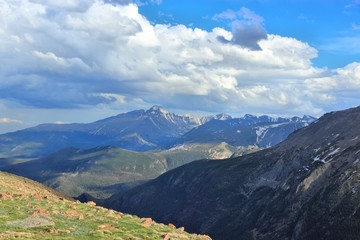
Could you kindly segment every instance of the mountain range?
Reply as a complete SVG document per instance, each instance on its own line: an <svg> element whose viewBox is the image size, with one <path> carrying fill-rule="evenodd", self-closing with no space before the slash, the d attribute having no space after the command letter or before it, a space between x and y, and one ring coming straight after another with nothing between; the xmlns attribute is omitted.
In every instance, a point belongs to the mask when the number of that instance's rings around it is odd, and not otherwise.
<svg viewBox="0 0 360 240"><path fill-rule="evenodd" d="M286 118L282 118L278 117L276 118L264 115L259 117L254 115L247 114L241 118L228 118L224 120L217 120L215 119L204 124L194 128L182 136L181 141L188 143L196 142L200 143L212 143L220 141L229 143L234 146L244 146L253 145L261 147L268 147L273 146L286 139L289 134L298 129L306 126L317 119L313 117L309 116Z"/></svg>
<svg viewBox="0 0 360 240"><path fill-rule="evenodd" d="M104 199L120 191L126 190L146 181L153 179L170 170L195 160L204 159L222 159L238 156L259 150L259 146L270 146L277 143L286 138L288 134L297 129L306 126L315 119L311 117L275 118L267 116L260 116L246 115L241 118L234 118L225 114L221 114L200 118L190 115L178 115L169 112L159 106L154 106L148 110L137 110L87 124L45 124L11 133L0 135L0 151L2 158L0 165L0 169L41 182L57 190L74 197L84 194L99 199Z"/></svg>
<svg viewBox="0 0 360 240"><path fill-rule="evenodd" d="M13 151L1 153L3 169L38 180L64 193L68 193L84 201L94 200L106 207L143 217L143 220L132 219L131 226L148 222L150 217L169 226L184 226L187 231L209 235L214 239L357 239L360 234L360 138L360 107L326 114L317 120L309 116L288 118L246 115L241 118L233 118L224 114L202 119L187 115L178 117L156 106L148 110L134 111L88 124L44 125L0 136L0 148L14 144ZM154 143L154 150L140 152L113 146L102 146L99 136L105 141L111 141L128 128L148 142ZM18 213L19 207L2 200L21 199L21 193L8 194L12 191L6 187L0 194L2 206L9 207L24 219L14 219L9 215L3 216L7 224L17 224L39 216L34 213L26 218L25 213ZM99 144L92 148L68 147L41 158L18 163L20 157L36 157L49 151L46 145L65 136L59 147L73 142L67 142L72 136L76 144ZM150 233L136 232L136 236L166 236L168 230L161 227ZM97 230L94 234L99 237L116 232L118 228L112 222L110 231ZM155 134L162 129L168 129L159 137L147 136L146 122L153 126L148 132ZM41 221L53 222L59 217L53 212L49 215L46 211L46 217L41 217ZM43 206L54 212L60 206L42 201ZM6 230L10 237L18 236L16 225L10 232ZM56 227L54 232L62 238L63 230ZM83 205L75 206L77 214L84 210ZM181 229L171 233L174 239L179 236ZM199 237L184 234L180 237L194 239ZM66 232L75 230L76 234L84 229L72 228ZM29 145L16 145L20 140ZM95 133L91 127L100 126ZM84 134L85 142L77 136ZM213 157L212 160L193 160ZM30 236L35 232L23 231ZM96 141L85 136L91 134ZM12 163L8 156L16 157ZM259 151L258 145L267 148ZM61 226L67 222L60 219ZM37 200L36 194L29 197ZM31 145L40 147L32 150ZM0 172L0 181L4 177ZM139 122L136 129L136 118ZM41 195L42 199L50 198Z"/></svg>
<svg viewBox="0 0 360 240"><path fill-rule="evenodd" d="M264 116L258 117L246 114L243 118L234 118L225 114L199 118L188 114L182 115L171 113L158 106L154 106L147 110L137 110L121 114L91 123L81 124L42 124L38 126L0 135L0 151L1 165L6 165L8 159L37 158L42 157L65 148L71 147L85 149L94 148L100 146L113 146L136 151L145 151L157 149L167 149L179 144L196 143L215 143L226 142L231 145L238 146L245 146L254 145L262 147L272 146L282 141L292 132L311 123L316 119L311 117L275 118Z"/></svg>
<svg viewBox="0 0 360 240"><path fill-rule="evenodd" d="M59 151L39 159L3 167L2 170L32 179L45 184L58 191L73 197L77 197L83 194L99 199L104 199L122 190L135 186L148 180L156 178L167 171L198 159L222 159L245 154L259 150L259 148L253 147L234 147L225 143L218 144L196 144L180 145L170 149L162 151L137 152L120 148L108 146L98 147L90 149L68 148Z"/></svg>
<svg viewBox="0 0 360 240"><path fill-rule="evenodd" d="M216 239L358 239L360 232L360 107L347 110L328 113L312 124L293 133L284 141L274 147L243 156L222 161L201 160L190 163L165 173L156 179L115 195L106 201L105 206L137 215L150 217L165 223L171 222L183 226L191 232L205 233Z"/></svg>
<svg viewBox="0 0 360 240"><path fill-rule="evenodd" d="M0 148L5 157L40 157L67 147L90 148L109 145L132 150L144 151L154 149L172 144L177 138L194 127L200 125L200 120L189 115L182 116L170 113L158 106L154 106L148 110L138 110L124 113L88 124L42 124L38 126L6 134L0 135Z"/></svg>

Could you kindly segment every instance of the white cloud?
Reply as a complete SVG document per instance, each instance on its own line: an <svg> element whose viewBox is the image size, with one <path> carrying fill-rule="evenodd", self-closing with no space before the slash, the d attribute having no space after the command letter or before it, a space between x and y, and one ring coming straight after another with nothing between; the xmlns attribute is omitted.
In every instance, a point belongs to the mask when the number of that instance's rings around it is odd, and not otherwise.
<svg viewBox="0 0 360 240"><path fill-rule="evenodd" d="M212 18L213 20L218 21L224 19L228 19L232 20L236 19L238 14L234 10L228 9L226 10L225 11L218 14L215 14Z"/></svg>
<svg viewBox="0 0 360 240"><path fill-rule="evenodd" d="M0 118L0 124L11 124L9 123L23 124L23 123L22 121L10 118Z"/></svg>
<svg viewBox="0 0 360 240"><path fill-rule="evenodd" d="M94 95L102 98L103 98L107 100L111 103L118 105L122 105L126 104L125 96L124 96L117 94L106 93L102 93L100 94L96 94Z"/></svg>
<svg viewBox="0 0 360 240"><path fill-rule="evenodd" d="M134 4L115 5L98 0L69 1L11 0L0 0L0 65L0 98L39 108L83 108L105 106L116 109L126 106L130 109L154 103L197 111L246 112L304 114L318 114L326 109L326 103L336 103L339 93L337 89L339 80L358 87L359 76L357 67L350 65L344 68L330 71L313 67L311 60L317 56L317 50L307 44L292 38L266 34L262 24L262 17L245 8L235 13L235 17L229 12L217 17L241 20L232 32L218 27L210 31L178 25L172 26L158 24L154 25L138 12L138 7ZM252 51L243 44L226 44L218 39L230 41L237 38L237 33L255 28L254 38L244 40L258 44L258 51ZM349 87L346 91L354 95L357 90ZM343 93L340 98L347 98ZM256 31L262 34L256 36Z"/></svg>
<svg viewBox="0 0 360 240"><path fill-rule="evenodd" d="M360 4L360 0L354 0L349 4L345 5L345 9L354 8L358 7Z"/></svg>
<svg viewBox="0 0 360 240"><path fill-rule="evenodd" d="M75 1L71 0L64 0L60 1L56 0L29 0L30 2L37 3L43 5L44 5L48 8L57 9L62 8L60 9L74 10L78 10L82 9L83 6L85 6L89 5L92 1L93 0L79 0Z"/></svg>
<svg viewBox="0 0 360 240"><path fill-rule="evenodd" d="M66 124L69 124L70 122L56 121L52 123L60 125Z"/></svg>
<svg viewBox="0 0 360 240"><path fill-rule="evenodd" d="M134 3L139 6L151 4L158 4L158 5L162 3L162 0L105 0L105 2L115 4L119 4L124 5L132 3Z"/></svg>
<svg viewBox="0 0 360 240"><path fill-rule="evenodd" d="M33 51L33 55L37 58L39 59L43 66L43 67L47 66L48 69L52 68L53 71L69 71L73 70L77 71L90 72L92 71L90 66L86 65L81 59L77 57L65 59L65 58L57 56L54 53L50 52L45 53L38 51Z"/></svg>
<svg viewBox="0 0 360 240"><path fill-rule="evenodd" d="M317 101L319 105L324 105L321 107L326 108L326 104L333 105L337 107L337 109L341 109L343 105L348 107L355 106L359 105L358 93L360 92L360 62L356 62L348 65L343 68L336 69L327 74L328 76L318 78L314 79L310 79L306 80L306 86L308 87L308 91L312 96L314 102Z"/></svg>

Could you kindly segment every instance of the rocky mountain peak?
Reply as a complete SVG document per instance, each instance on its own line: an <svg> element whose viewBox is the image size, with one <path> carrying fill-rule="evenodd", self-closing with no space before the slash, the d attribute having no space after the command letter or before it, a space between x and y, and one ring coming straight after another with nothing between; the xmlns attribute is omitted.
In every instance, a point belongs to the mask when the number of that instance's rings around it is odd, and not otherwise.
<svg viewBox="0 0 360 240"><path fill-rule="evenodd" d="M217 114L215 118L215 119L220 120L225 120L232 119L232 117L230 115L222 113L218 114Z"/></svg>
<svg viewBox="0 0 360 240"><path fill-rule="evenodd" d="M311 121L311 122L316 120L316 118L312 116L308 115L303 115L303 118L301 118L305 121Z"/></svg>
<svg viewBox="0 0 360 240"><path fill-rule="evenodd" d="M166 115L164 114L169 114L169 112L162 107L158 105L156 105L152 106L149 110L146 111L147 114L161 114Z"/></svg>
<svg viewBox="0 0 360 240"><path fill-rule="evenodd" d="M244 119L257 119L257 116L252 114L245 114L243 118Z"/></svg>

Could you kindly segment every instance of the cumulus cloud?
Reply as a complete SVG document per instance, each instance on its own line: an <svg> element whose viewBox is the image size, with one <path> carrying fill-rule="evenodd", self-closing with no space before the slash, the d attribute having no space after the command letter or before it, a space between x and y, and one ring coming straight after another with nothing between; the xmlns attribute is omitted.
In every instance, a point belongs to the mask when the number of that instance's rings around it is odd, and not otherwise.
<svg viewBox="0 0 360 240"><path fill-rule="evenodd" d="M28 0L31 2L45 5L47 9L49 9L53 11L60 8L61 9L72 10L77 11L83 9L87 9L82 7L85 6L89 5L92 1L93 0L79 0L75 1L71 0L64 0L60 1L54 0Z"/></svg>
<svg viewBox="0 0 360 240"><path fill-rule="evenodd" d="M300 113L317 114L325 109L325 103L337 101L336 85L326 84L329 82L346 81L342 69L331 71L313 67L311 60L317 56L317 50L307 44L292 38L266 34L263 25L263 19L245 7L236 13L227 12L216 17L219 19L230 19L233 23L232 31L216 28L210 31L178 25L152 24L143 16L139 12L136 4L125 2L118 4L96 0L66 1L12 0L0 0L0 65L0 100L10 101L36 108L87 108L103 106L119 109L125 106L131 109L156 103L174 108L201 111L279 113L296 114ZM353 72L353 85L357 86L359 78L356 67L343 68L349 77Z"/></svg>
<svg viewBox="0 0 360 240"><path fill-rule="evenodd" d="M162 0L107 0L104 2L115 4L119 4L124 5L128 4L133 3L137 4L138 6L152 4L161 4L162 2Z"/></svg>
<svg viewBox="0 0 360 240"><path fill-rule="evenodd" d="M313 91L326 92L330 90L335 91L344 95L356 95L356 92L360 91L360 63L355 62L348 65L343 68L336 69L331 71L331 74L328 76L320 78L306 80L309 90Z"/></svg>
<svg viewBox="0 0 360 240"><path fill-rule="evenodd" d="M227 39L223 37L219 37L219 40L225 43L230 43L237 44L252 50L261 50L261 49L258 43L259 41L267 38L267 33L263 25L263 18L252 11L248 8L242 7L239 11L227 10L213 17L214 20L221 20L223 19L232 20L231 24L232 30L233 35L231 40L227 40Z"/></svg>
<svg viewBox="0 0 360 240"><path fill-rule="evenodd" d="M324 109L329 106L331 106L337 109L342 109L343 106L352 107L359 105L358 94L360 91L360 62L355 62L348 65L343 68L339 68L331 71L325 76L314 79L306 79L306 85L308 89L308 92L314 102L317 101L319 105Z"/></svg>

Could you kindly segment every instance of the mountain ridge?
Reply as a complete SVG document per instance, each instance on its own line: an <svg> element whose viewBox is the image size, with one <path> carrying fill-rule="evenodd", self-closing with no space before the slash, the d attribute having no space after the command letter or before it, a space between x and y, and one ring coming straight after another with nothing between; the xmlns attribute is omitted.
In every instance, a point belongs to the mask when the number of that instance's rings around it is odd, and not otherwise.
<svg viewBox="0 0 360 240"><path fill-rule="evenodd" d="M298 117L288 118L273 118L265 115L258 117L248 114L241 118L233 118L226 114L219 114L212 116L200 118L189 114L179 115L170 112L159 106L154 106L147 110L136 110L103 119L90 123L54 124L43 124L30 128L0 135L0 158L35 158L43 156L67 147L88 148L99 146L114 146L130 150L143 151L158 149L167 149L177 144L190 143L215 143L226 142L231 145L242 146L257 145L261 147L272 146L285 139L289 133L310 123L315 118L302 119ZM258 127L267 128L262 141L256 141ZM213 125L217 125L217 133L211 130ZM283 126L271 126L277 123L284 123ZM245 121L249 127L244 126ZM246 135L251 135L250 139Z"/></svg>
<svg viewBox="0 0 360 240"><path fill-rule="evenodd" d="M110 146L104 146L87 149L73 148L75 147L66 148L42 158L1 168L0 169L12 173L32 179L45 184L72 197L76 197L84 193L89 194L98 199L106 198L123 188L136 185L139 181L147 181L155 178L167 171L192 161L204 158L218 160L230 157L242 155L259 150L254 147L234 147L224 143L218 144L199 144L183 145L162 151L137 152Z"/></svg>
<svg viewBox="0 0 360 240"><path fill-rule="evenodd" d="M0 135L0 149L12 157L23 157L23 155L30 157L38 157L61 149L67 147L72 147L89 148L101 145L111 145L124 148L131 150L144 151L154 149L163 146L170 145L177 137L199 124L190 117L184 117L168 112L159 106L155 106L147 110L137 110L100 120L91 123L85 124L78 123L74 124L44 124L10 133Z"/></svg>
<svg viewBox="0 0 360 240"><path fill-rule="evenodd" d="M360 119L360 107L326 114L314 123L293 133L283 142L273 147L255 153L224 161L214 161L202 160L190 163L170 171L155 179L119 195L115 195L106 202L106 206L132 213L149 216L160 221L184 225L189 230L208 234L215 239L357 239L360 233L360 215L359 211L360 191Z"/></svg>
<svg viewBox="0 0 360 240"><path fill-rule="evenodd" d="M304 115L301 119L300 117L284 118L278 117L276 118L264 115L260 116L251 115L250 113L241 118L232 118L220 121L218 120L213 120L194 128L182 136L180 142L191 143L197 142L208 143L216 141L223 141L235 146L240 146L255 145L261 147L267 147L276 145L285 139L292 132L298 129L306 126L316 120L315 118Z"/></svg>

